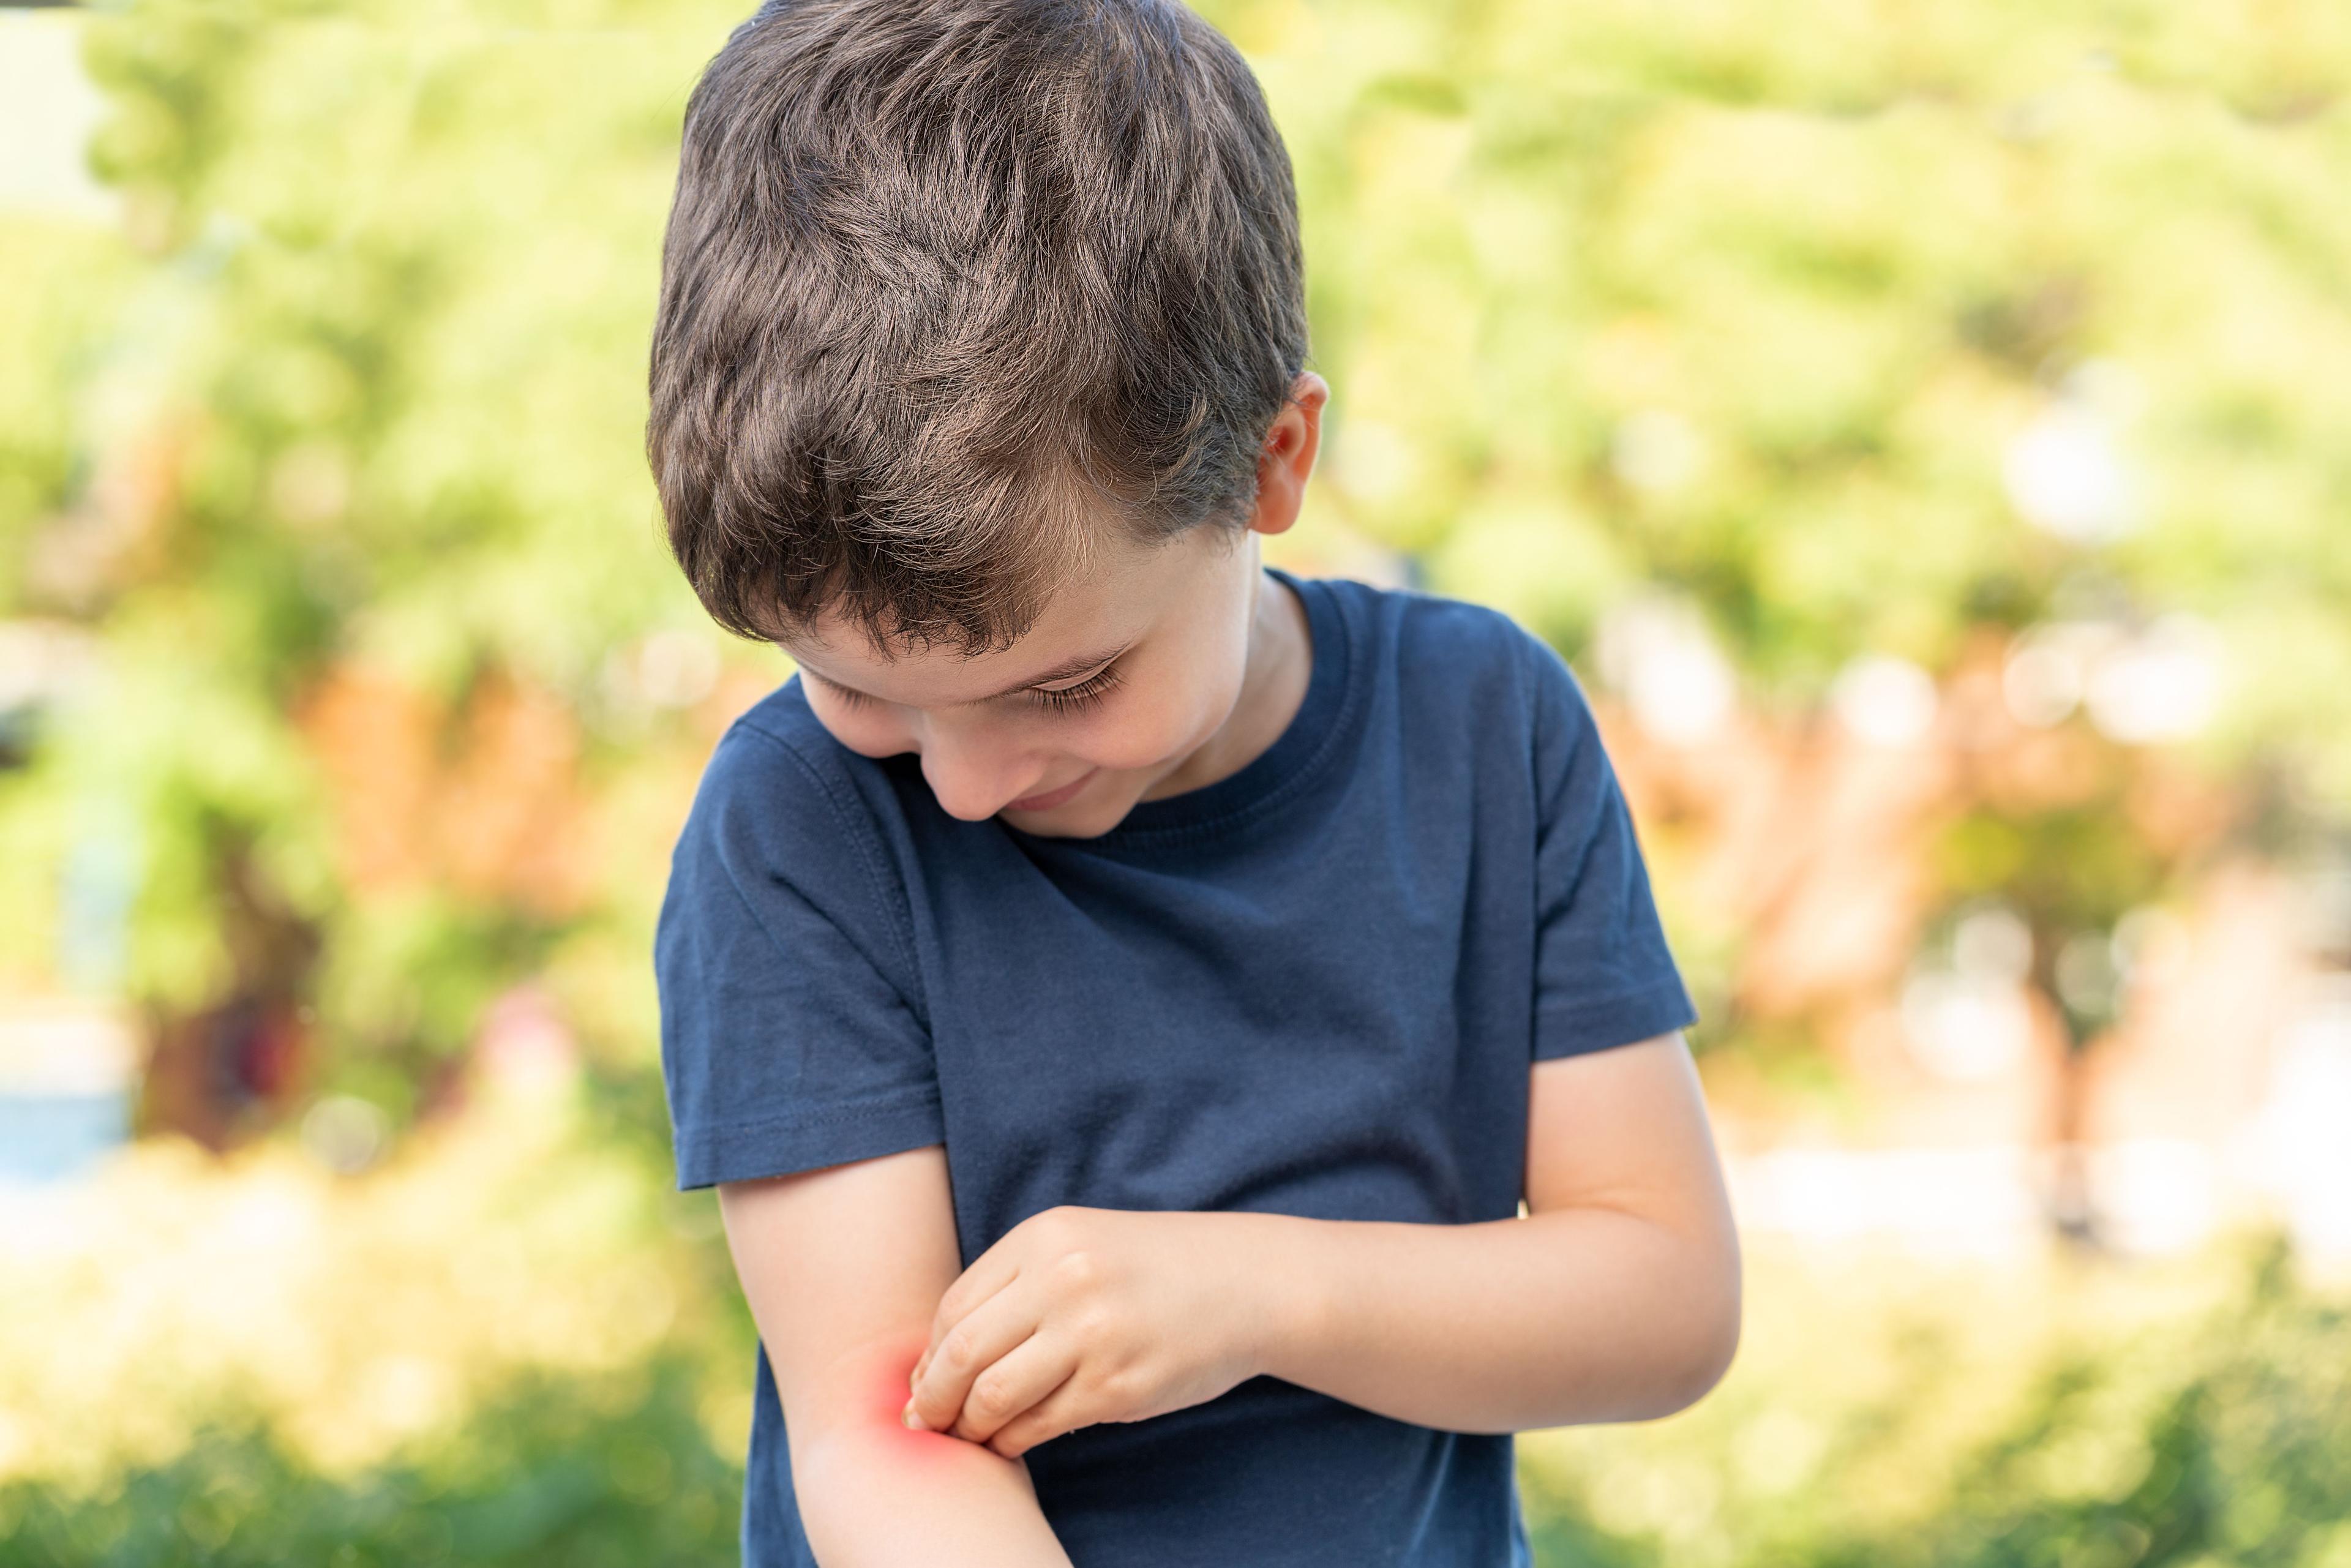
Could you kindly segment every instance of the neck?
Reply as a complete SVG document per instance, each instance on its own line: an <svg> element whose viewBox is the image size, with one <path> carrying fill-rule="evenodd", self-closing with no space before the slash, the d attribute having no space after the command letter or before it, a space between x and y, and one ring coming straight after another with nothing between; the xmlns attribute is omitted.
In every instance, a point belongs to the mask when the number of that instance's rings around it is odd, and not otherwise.
<svg viewBox="0 0 2351 1568"><path fill-rule="evenodd" d="M1305 611L1294 593L1258 566L1251 587L1251 627L1241 691L1230 716L1217 732L1141 797L1151 800L1200 788L1235 774L1273 745L1289 726L1303 702L1311 666L1311 640Z"/></svg>

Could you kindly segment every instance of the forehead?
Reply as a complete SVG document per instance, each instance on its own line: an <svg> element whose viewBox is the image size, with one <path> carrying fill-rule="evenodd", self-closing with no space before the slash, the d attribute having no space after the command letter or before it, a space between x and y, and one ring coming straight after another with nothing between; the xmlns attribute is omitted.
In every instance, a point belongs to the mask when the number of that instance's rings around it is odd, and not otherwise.
<svg viewBox="0 0 2351 1568"><path fill-rule="evenodd" d="M820 678L883 700L923 708L957 706L1037 684L1076 677L1140 637L1179 596L1190 580L1187 567L1207 528L1195 528L1165 544L1149 545L1122 540L1093 551L1050 592L1035 622L1008 647L974 654L946 646L878 645L855 622L829 611L779 645L804 668Z"/></svg>

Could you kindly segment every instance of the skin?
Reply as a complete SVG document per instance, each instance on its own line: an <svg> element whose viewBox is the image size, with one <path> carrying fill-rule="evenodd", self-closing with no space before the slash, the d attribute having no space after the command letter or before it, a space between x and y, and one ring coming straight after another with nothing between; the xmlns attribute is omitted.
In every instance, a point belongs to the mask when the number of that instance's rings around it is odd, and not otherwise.
<svg viewBox="0 0 2351 1568"><path fill-rule="evenodd" d="M956 1476L1003 1513L1007 1540L1028 1527L1036 1504L1018 1458L1036 1444L1097 1421L1131 1421L1209 1400L1253 1375L1272 1375L1396 1418L1451 1430L1497 1432L1667 1415L1702 1396L1728 1369L1739 1338L1740 1264L1734 1226L1687 1046L1678 1033L1532 1067L1525 1217L1459 1227L1323 1220L1255 1213L1144 1213L1066 1206L1029 1218L956 1275L948 1195L937 1146L721 1192L738 1266L763 1330L790 1333L783 1262L846 1236L925 1236L921 1269L855 1320L893 1325L882 1337L818 1334L803 1357L818 1367L783 1394L794 1431L820 1433L810 1450L859 1455L840 1470L883 1488L959 1452L989 1457ZM1238 770L1278 738L1301 704L1313 653L1302 605L1260 567L1257 538L1292 526L1313 464L1327 386L1309 372L1269 433L1259 465L1259 503L1243 533L1202 527L1156 547L1114 543L1010 649L978 656L874 646L844 622L822 620L782 646L799 663L811 710L841 743L871 758L914 753L944 810L1044 836L1094 836L1117 824L1137 802L1208 785ZM865 1513L850 1533L904 1524L932 1479ZM801 1184L849 1171L868 1185L820 1203ZM873 1428L894 1399L910 1448ZM964 1548L977 1551L977 1514L957 1514ZM819 1279L872 1265L841 1257Z"/></svg>

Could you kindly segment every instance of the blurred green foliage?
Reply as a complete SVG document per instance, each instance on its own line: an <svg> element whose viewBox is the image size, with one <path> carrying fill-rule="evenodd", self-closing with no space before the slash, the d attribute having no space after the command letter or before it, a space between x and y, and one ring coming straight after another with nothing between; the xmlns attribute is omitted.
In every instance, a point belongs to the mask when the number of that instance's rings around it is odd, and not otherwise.
<svg viewBox="0 0 2351 1568"><path fill-rule="evenodd" d="M682 1361L660 1359L617 1379L526 1376L475 1409L461 1427L411 1457L350 1477L325 1476L287 1449L264 1421L225 1411L168 1464L123 1473L95 1498L41 1480L0 1483L0 1563L9 1568L153 1568L192 1563L256 1568L301 1563L335 1568L421 1568L426 1564L562 1564L569 1568L631 1568L736 1563L741 1483L739 1463L718 1453L694 1410L700 1376Z"/></svg>
<svg viewBox="0 0 2351 1568"><path fill-rule="evenodd" d="M2347 660L2342 507L2351 439L2344 399L2311 394L2351 379L2351 228L2341 203L2351 38L2339 6L2207 5L1820 5L1603 4L1373 5L1279 11L1313 41L1268 71L1306 193L1320 359L1336 385L1341 483L1374 477L1361 509L1383 532L1433 553L1439 582L1520 607L1573 647L1627 585L1663 579L1696 592L1750 675L1801 700L1863 647L1944 666L1968 626L2036 616L2072 572L2110 577L2151 605L2191 608L2221 621L2251 660L2230 727L2241 745L2332 713ZM2117 444L2144 478L2144 525L2106 549L2083 549L2024 524L2002 493L2002 450L2073 371L2096 362L2125 369ZM2314 738L2337 800L2351 792L2343 753Z"/></svg>
<svg viewBox="0 0 2351 1568"><path fill-rule="evenodd" d="M0 834L12 847L11 951L29 956L67 946L76 848L109 837L134 858L138 894L118 970L67 978L128 989L168 1017L190 1015L265 984L250 956L276 922L322 931L320 963L297 979L327 1048L325 1082L362 1092L402 1117L499 990L529 975L581 976L571 1009L590 1040L643 1068L653 998L643 960L680 790L664 757L690 758L707 739L614 680L615 662L649 632L702 624L663 549L641 447L644 341L684 90L732 18L730 6L416 7L166 2L113 8L86 22L88 66L113 105L92 161L125 198L125 234L44 235L40 222L7 218L5 296L38 320L34 356L0 364L0 407L36 409L0 452L0 608L67 618L100 637L104 678L48 712L30 767L0 780ZM601 844L567 843L576 891L550 899L520 876L459 878L434 862L393 884L360 885L337 843L339 787L301 730L304 703L337 668L359 667L445 711L423 743L445 757L471 745L465 717L486 683L549 694L569 716L560 759L596 803ZM239 878L257 891L253 931L223 915ZM481 811L479 791L429 801L425 816ZM599 973L619 961L630 971L617 993Z"/></svg>
<svg viewBox="0 0 2351 1568"><path fill-rule="evenodd" d="M2041 1563L2294 1564L2319 1568L2351 1558L2351 1366L2342 1352L2351 1331L2351 1308L2298 1288L2283 1240L2276 1238L2252 1259L2243 1290L2219 1312L2136 1344L2075 1348L2041 1374L2016 1427L1970 1457L1952 1480L1950 1502L1906 1545L1842 1550L1827 1561L2001 1567ZM2141 1412L2127 1425L2114 1419L2118 1404Z"/></svg>

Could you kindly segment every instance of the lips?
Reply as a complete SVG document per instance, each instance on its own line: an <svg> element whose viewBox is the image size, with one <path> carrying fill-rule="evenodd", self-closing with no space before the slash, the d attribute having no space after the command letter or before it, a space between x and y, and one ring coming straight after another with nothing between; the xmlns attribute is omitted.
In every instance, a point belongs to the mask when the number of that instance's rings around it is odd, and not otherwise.
<svg viewBox="0 0 2351 1568"><path fill-rule="evenodd" d="M1094 776L1098 769L1090 770L1054 790L1012 801L1007 809L1023 811L1037 811L1049 810L1067 802Z"/></svg>

